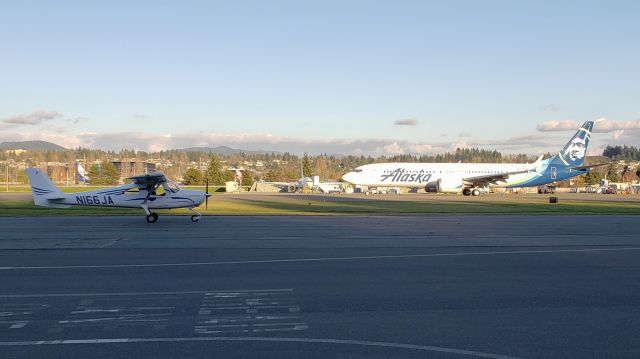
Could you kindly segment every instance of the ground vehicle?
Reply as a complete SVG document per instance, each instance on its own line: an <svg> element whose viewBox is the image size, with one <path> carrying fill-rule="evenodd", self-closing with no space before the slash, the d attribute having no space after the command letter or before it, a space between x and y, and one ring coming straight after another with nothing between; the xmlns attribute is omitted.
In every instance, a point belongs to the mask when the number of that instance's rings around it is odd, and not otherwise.
<svg viewBox="0 0 640 359"><path fill-rule="evenodd" d="M540 185L537 190L538 192L538 194L554 194L556 191L557 186L552 184L547 184L545 185Z"/></svg>

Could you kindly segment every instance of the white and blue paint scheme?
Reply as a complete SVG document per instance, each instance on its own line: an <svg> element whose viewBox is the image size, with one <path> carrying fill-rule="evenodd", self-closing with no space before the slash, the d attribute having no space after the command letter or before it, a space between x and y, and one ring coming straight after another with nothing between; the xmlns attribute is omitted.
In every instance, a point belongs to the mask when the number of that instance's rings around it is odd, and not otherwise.
<svg viewBox="0 0 640 359"><path fill-rule="evenodd" d="M30 168L26 170L32 190L35 205L53 208L67 208L74 205L87 206L137 208L141 208L147 213L147 222L152 223L157 221L159 215L152 210L159 209L186 208L195 213L190 219L196 223L202 215L193 209L206 201L210 195L206 192L197 190L183 190L176 184L168 179L160 172L128 178L133 182L127 185L103 189L71 193L62 193L40 169Z"/></svg>
<svg viewBox="0 0 640 359"><path fill-rule="evenodd" d="M79 163L81 162L76 161L75 163L76 175L78 182L78 183L82 183L86 184L90 182L90 179L85 168Z"/></svg>
<svg viewBox="0 0 640 359"><path fill-rule="evenodd" d="M460 193L477 196L481 193L480 189L489 186L509 188L537 186L563 180L589 172L589 168L601 165L583 166L583 161L593 128L594 121L587 121L581 126L570 140L558 153L543 161L542 156L535 163L513 164L481 163L383 163L363 165L344 175L343 180L356 185L372 187L399 187L422 188L429 192L452 193Z"/></svg>

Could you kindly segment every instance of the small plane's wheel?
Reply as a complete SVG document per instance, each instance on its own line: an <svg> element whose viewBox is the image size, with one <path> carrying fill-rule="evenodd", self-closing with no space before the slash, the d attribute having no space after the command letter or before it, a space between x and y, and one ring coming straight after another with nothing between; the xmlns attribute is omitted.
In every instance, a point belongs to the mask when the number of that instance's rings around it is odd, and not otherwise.
<svg viewBox="0 0 640 359"><path fill-rule="evenodd" d="M463 195L467 196L471 195L471 190L468 188L464 188L462 194L463 192Z"/></svg>
<svg viewBox="0 0 640 359"><path fill-rule="evenodd" d="M192 222L198 222L198 221L200 218L200 216L196 215L192 215L191 218Z"/></svg>
<svg viewBox="0 0 640 359"><path fill-rule="evenodd" d="M480 195L480 191L477 189L473 189L471 192L472 195L474 196L478 196Z"/></svg>
<svg viewBox="0 0 640 359"><path fill-rule="evenodd" d="M155 223L158 219L158 214L154 213L150 213L152 214L147 215L146 219L148 223Z"/></svg>

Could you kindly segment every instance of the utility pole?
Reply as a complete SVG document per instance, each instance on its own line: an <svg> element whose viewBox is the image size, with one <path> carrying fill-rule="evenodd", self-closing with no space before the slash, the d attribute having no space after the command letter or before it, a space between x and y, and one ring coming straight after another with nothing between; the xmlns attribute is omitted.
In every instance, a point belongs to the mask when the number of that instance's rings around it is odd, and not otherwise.
<svg viewBox="0 0 640 359"><path fill-rule="evenodd" d="M9 192L9 163L7 160L6 167L6 192Z"/></svg>

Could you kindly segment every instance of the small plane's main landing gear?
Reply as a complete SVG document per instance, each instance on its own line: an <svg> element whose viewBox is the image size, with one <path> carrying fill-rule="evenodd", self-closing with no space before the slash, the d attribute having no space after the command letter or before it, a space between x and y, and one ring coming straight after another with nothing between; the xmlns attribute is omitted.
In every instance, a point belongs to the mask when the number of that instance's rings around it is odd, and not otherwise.
<svg viewBox="0 0 640 359"><path fill-rule="evenodd" d="M155 223L158 219L158 214L156 213L149 213L151 214L147 215L146 219L148 223Z"/></svg>

